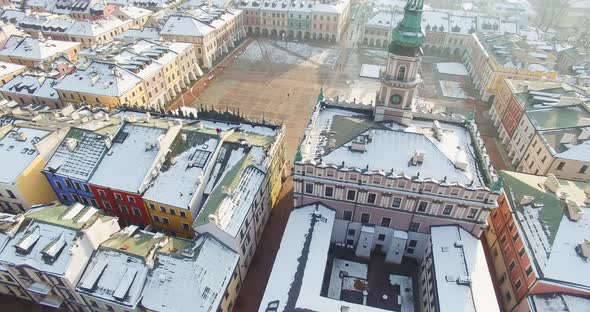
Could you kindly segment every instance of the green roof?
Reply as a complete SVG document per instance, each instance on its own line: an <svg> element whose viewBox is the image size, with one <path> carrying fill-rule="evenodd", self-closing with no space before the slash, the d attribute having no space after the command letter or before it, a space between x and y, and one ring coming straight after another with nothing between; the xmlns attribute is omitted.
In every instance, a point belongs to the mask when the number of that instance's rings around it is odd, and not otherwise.
<svg viewBox="0 0 590 312"><path fill-rule="evenodd" d="M85 206L74 218L66 220L62 218L76 205L68 206L54 202L49 206L31 210L24 216L28 219L56 225L77 230L82 229L87 222L82 223L78 223L78 220L90 209L96 209L96 215L105 221L114 218L102 214L99 209L89 206Z"/></svg>
<svg viewBox="0 0 590 312"><path fill-rule="evenodd" d="M227 137L224 141L232 143L240 143L242 137L240 133L246 133L246 142L252 145L258 146L267 147L273 144L275 140L276 136L269 136L257 133L245 131L235 131Z"/></svg>
<svg viewBox="0 0 590 312"><path fill-rule="evenodd" d="M216 212L223 200L228 196L224 190L235 190L240 180L240 178L245 169L252 165L254 161L254 157L248 153L247 155L243 157L228 171L224 175L222 179L213 190L193 223L194 226L199 226L209 222L209 215Z"/></svg>
<svg viewBox="0 0 590 312"><path fill-rule="evenodd" d="M526 112L529 117L537 129L541 130L577 127L590 126L590 112L582 105L571 105L573 106L546 108L535 110L530 110Z"/></svg>
<svg viewBox="0 0 590 312"><path fill-rule="evenodd" d="M101 244L100 248L105 248L119 251L120 252L141 257L146 257L154 244L156 243L155 236L156 234L139 230L136 230L130 234L132 227L128 227L123 229Z"/></svg>
<svg viewBox="0 0 590 312"><path fill-rule="evenodd" d="M420 47L424 43L425 37L424 31L422 29L422 22L423 0L408 0L407 5L406 3L404 16L402 20L395 29L392 35L392 40L394 43L404 47Z"/></svg>
<svg viewBox="0 0 590 312"><path fill-rule="evenodd" d="M175 255L180 256L184 249L188 247L192 246L192 240L185 239L172 237L169 237L169 238L166 244L157 250L157 253L162 254Z"/></svg>
<svg viewBox="0 0 590 312"><path fill-rule="evenodd" d="M329 135L325 135L335 140L335 149L349 142L363 133L371 129L386 129L385 127L368 119L355 117L336 115L333 118Z"/></svg>

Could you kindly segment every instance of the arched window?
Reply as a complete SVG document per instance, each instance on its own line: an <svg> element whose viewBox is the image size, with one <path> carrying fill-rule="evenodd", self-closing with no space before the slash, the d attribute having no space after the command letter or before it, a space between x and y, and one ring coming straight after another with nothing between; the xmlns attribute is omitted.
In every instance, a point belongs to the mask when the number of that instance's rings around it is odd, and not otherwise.
<svg viewBox="0 0 590 312"><path fill-rule="evenodd" d="M398 67L397 80L405 80L406 68L405 66L400 66Z"/></svg>

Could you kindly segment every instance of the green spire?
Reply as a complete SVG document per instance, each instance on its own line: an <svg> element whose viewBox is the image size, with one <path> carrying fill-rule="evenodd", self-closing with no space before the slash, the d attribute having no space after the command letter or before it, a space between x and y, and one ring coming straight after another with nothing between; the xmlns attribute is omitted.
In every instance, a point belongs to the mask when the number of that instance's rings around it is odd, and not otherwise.
<svg viewBox="0 0 590 312"><path fill-rule="evenodd" d="M408 0L408 1L405 7L405 13L402 21L397 26L392 35L392 40L395 44L407 47L412 47L414 48L421 47L425 39L425 35L421 27L423 7L424 5L423 0Z"/></svg>
<svg viewBox="0 0 590 312"><path fill-rule="evenodd" d="M299 146L296 153L295 158L295 162L301 161L302 160L301 147L302 146Z"/></svg>
<svg viewBox="0 0 590 312"><path fill-rule="evenodd" d="M320 93L319 93L317 98L317 102L320 102L324 100L323 87L320 89Z"/></svg>
<svg viewBox="0 0 590 312"><path fill-rule="evenodd" d="M491 188L492 192L496 192L498 193L502 191L503 186L503 182L504 180L502 176L498 176L500 177L492 184Z"/></svg>

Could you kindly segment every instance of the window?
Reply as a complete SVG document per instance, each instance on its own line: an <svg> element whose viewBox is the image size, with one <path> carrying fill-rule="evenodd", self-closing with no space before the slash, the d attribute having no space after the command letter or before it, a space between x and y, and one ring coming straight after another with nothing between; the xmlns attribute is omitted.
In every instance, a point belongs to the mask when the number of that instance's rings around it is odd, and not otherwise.
<svg viewBox="0 0 590 312"><path fill-rule="evenodd" d="M61 194L62 201L66 202L64 201L69 201L69 197L67 195L63 194Z"/></svg>
<svg viewBox="0 0 590 312"><path fill-rule="evenodd" d="M159 216L155 215L154 214L153 219L155 222L160 222L160 220Z"/></svg>
<svg viewBox="0 0 590 312"><path fill-rule="evenodd" d="M98 190L99 195L102 197L106 197L106 193L102 190Z"/></svg>
<svg viewBox="0 0 590 312"><path fill-rule="evenodd" d="M565 162L560 162L556 168L556 170L562 170L565 165Z"/></svg>
<svg viewBox="0 0 590 312"><path fill-rule="evenodd" d="M522 285L522 283L520 279L518 279L515 284L515 290L518 291Z"/></svg>
<svg viewBox="0 0 590 312"><path fill-rule="evenodd" d="M420 227L420 223L418 222L411 222L410 224L409 231L418 232L418 231Z"/></svg>
<svg viewBox="0 0 590 312"><path fill-rule="evenodd" d="M391 218L385 217L383 217L381 221L381 226L385 227L389 227L390 226Z"/></svg>
<svg viewBox="0 0 590 312"><path fill-rule="evenodd" d="M180 211L180 217L185 218L186 218L186 213L184 211Z"/></svg>
<svg viewBox="0 0 590 312"><path fill-rule="evenodd" d="M425 212L428 204L428 202L422 201L420 203L419 201L418 210L420 212Z"/></svg>
<svg viewBox="0 0 590 312"><path fill-rule="evenodd" d="M160 211L166 213L167 212L165 207L161 206L160 207Z"/></svg>
<svg viewBox="0 0 590 312"><path fill-rule="evenodd" d="M83 186L85 191L88 192L90 192L90 190L87 184L84 184Z"/></svg>
<svg viewBox="0 0 590 312"><path fill-rule="evenodd" d="M175 216L176 214L176 210L172 209L169 210L170 215L171 215Z"/></svg>
<svg viewBox="0 0 590 312"><path fill-rule="evenodd" d="M325 186L324 191L324 196L327 197L333 197L333 193L334 189L332 186Z"/></svg>
<svg viewBox="0 0 590 312"><path fill-rule="evenodd" d="M72 196L76 202L80 202L80 197L76 194L72 194Z"/></svg>
<svg viewBox="0 0 590 312"><path fill-rule="evenodd" d="M350 236L354 236L356 232L354 229L349 229L348 231L348 235Z"/></svg>
<svg viewBox="0 0 590 312"><path fill-rule="evenodd" d="M384 241L386 236L384 235L386 234L379 234L378 236L378 240L380 241Z"/></svg>
<svg viewBox="0 0 590 312"><path fill-rule="evenodd" d="M343 220L350 221L352 220L352 212L350 211L343 211Z"/></svg>
<svg viewBox="0 0 590 312"><path fill-rule="evenodd" d="M135 203L136 202L134 197L130 196L127 196L127 200L131 203Z"/></svg>
<svg viewBox="0 0 590 312"><path fill-rule="evenodd" d="M354 190L348 190L347 193L347 200L351 201L355 201L356 199L356 191Z"/></svg>
<svg viewBox="0 0 590 312"><path fill-rule="evenodd" d="M410 240L408 244L409 247L415 248L417 245L417 240Z"/></svg>
<svg viewBox="0 0 590 312"><path fill-rule="evenodd" d="M81 187L79 183L78 182L74 182L74 185L77 190L81 190Z"/></svg>
<svg viewBox="0 0 590 312"><path fill-rule="evenodd" d="M188 231L190 228L188 224L184 223L182 223L182 226L183 230Z"/></svg>
<svg viewBox="0 0 590 312"><path fill-rule="evenodd" d="M354 240L350 239L348 239L346 244L351 246L354 245Z"/></svg>
<svg viewBox="0 0 590 312"><path fill-rule="evenodd" d="M73 187L71 181L67 179L65 179L65 182L68 187L71 188Z"/></svg>
<svg viewBox="0 0 590 312"><path fill-rule="evenodd" d="M163 217L162 219L162 223L167 224L169 224L169 220L168 219Z"/></svg>
<svg viewBox="0 0 590 312"><path fill-rule="evenodd" d="M445 205L445 207L443 211L443 215L451 215L453 207L454 206L450 204L446 204L448 205Z"/></svg>
<svg viewBox="0 0 590 312"><path fill-rule="evenodd" d="M527 277L531 275L533 271L531 266L529 265L525 271L527 276Z"/></svg>
<svg viewBox="0 0 590 312"><path fill-rule="evenodd" d="M371 204L375 204L376 200L376 194L374 193L368 193L367 202L367 203Z"/></svg>
<svg viewBox="0 0 590 312"><path fill-rule="evenodd" d="M63 189L63 185L58 181L55 181L55 183L58 189Z"/></svg>
<svg viewBox="0 0 590 312"><path fill-rule="evenodd" d="M516 242L518 239L519 238L518 233L516 233L512 236L513 242Z"/></svg>
<svg viewBox="0 0 590 312"><path fill-rule="evenodd" d="M370 214L366 213L362 213L361 216L361 223L366 224L368 224L370 221Z"/></svg>
<svg viewBox="0 0 590 312"><path fill-rule="evenodd" d="M333 170L327 170L326 173L327 176L330 177L334 177L335 175L335 171Z"/></svg>
<svg viewBox="0 0 590 312"><path fill-rule="evenodd" d="M104 207L109 210L113 209L112 208L109 202L105 201L102 202Z"/></svg>
<svg viewBox="0 0 590 312"><path fill-rule="evenodd" d="M151 210L155 210L155 206L152 202L151 204L150 202L149 207Z"/></svg>
<svg viewBox="0 0 590 312"><path fill-rule="evenodd" d="M118 200L122 200L122 195L117 193L114 193L114 197Z"/></svg>
<svg viewBox="0 0 590 312"><path fill-rule="evenodd" d="M94 207L98 207L97 203L95 199L90 199L91 205Z"/></svg>
<svg viewBox="0 0 590 312"><path fill-rule="evenodd" d="M305 193L310 194L314 193L313 192L313 187L314 187L313 183L305 183Z"/></svg>
<svg viewBox="0 0 590 312"><path fill-rule="evenodd" d="M583 174L586 173L587 169L588 169L588 165L583 165L578 172L579 173Z"/></svg>
<svg viewBox="0 0 590 312"><path fill-rule="evenodd" d="M12 191L11 190L7 190L7 192L10 198L14 198L12 199L16 198L16 197Z"/></svg>
<svg viewBox="0 0 590 312"><path fill-rule="evenodd" d="M512 298L509 292L506 292L505 297L506 297L506 301L509 302L513 299Z"/></svg>
<svg viewBox="0 0 590 312"><path fill-rule="evenodd" d="M521 247L521 248L518 252L519 257L521 257L525 254L525 250L524 247Z"/></svg>
<svg viewBox="0 0 590 312"><path fill-rule="evenodd" d="M119 208L122 213L127 214L128 214L128 208L124 205L118 205Z"/></svg>
<svg viewBox="0 0 590 312"><path fill-rule="evenodd" d="M514 260L513 259L509 265L509 272L512 272L514 270L515 266L516 265Z"/></svg>
<svg viewBox="0 0 590 312"><path fill-rule="evenodd" d="M397 76L397 80L405 80L406 71L406 67L404 66L399 66L398 69Z"/></svg>
<svg viewBox="0 0 590 312"><path fill-rule="evenodd" d="M133 208L133 214L137 216L141 216L141 212L138 208L134 207Z"/></svg>
<svg viewBox="0 0 590 312"><path fill-rule="evenodd" d="M474 208L471 208L468 215L467 214L467 218L472 219L474 219L476 216L478 212L478 209Z"/></svg>
<svg viewBox="0 0 590 312"><path fill-rule="evenodd" d="M500 242L501 240L501 244L504 244L507 238L506 235L504 235L502 236Z"/></svg>
<svg viewBox="0 0 590 312"><path fill-rule="evenodd" d="M392 203L392 207L397 208L399 208L401 205L401 201L402 199L398 197L394 197Z"/></svg>

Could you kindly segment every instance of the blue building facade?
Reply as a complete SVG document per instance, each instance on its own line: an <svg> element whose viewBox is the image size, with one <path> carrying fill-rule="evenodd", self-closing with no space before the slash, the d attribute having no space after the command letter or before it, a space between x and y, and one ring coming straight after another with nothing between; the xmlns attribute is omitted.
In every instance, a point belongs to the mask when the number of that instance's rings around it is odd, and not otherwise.
<svg viewBox="0 0 590 312"><path fill-rule="evenodd" d="M97 131L93 131L77 128L71 128L66 136L62 141L48 162L43 171L59 200L64 204L69 205L76 202L97 207L97 203L91 190L88 182L111 145L111 141L112 135L102 134ZM111 132L117 132L119 129L111 128ZM107 133L106 129L103 129L102 133Z"/></svg>

